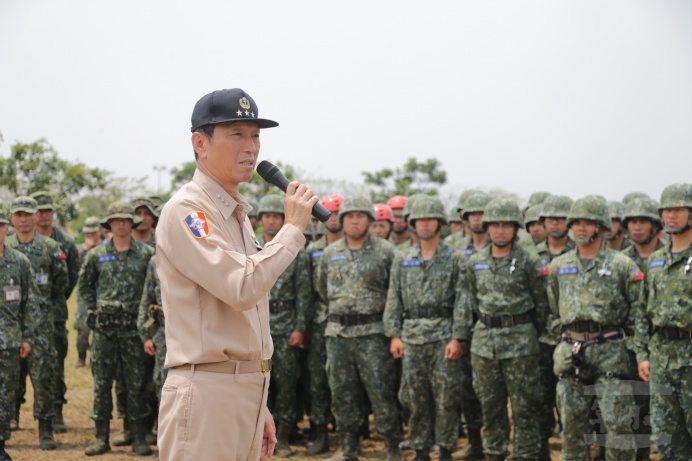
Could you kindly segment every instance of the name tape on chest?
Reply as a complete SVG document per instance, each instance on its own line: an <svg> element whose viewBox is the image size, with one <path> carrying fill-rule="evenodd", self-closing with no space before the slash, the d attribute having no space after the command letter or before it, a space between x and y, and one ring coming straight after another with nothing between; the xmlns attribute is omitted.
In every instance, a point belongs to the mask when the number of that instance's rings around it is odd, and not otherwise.
<svg viewBox="0 0 692 461"><path fill-rule="evenodd" d="M649 261L648 268L652 268L663 267L665 266L666 260L665 259L661 259L657 260Z"/></svg>
<svg viewBox="0 0 692 461"><path fill-rule="evenodd" d="M578 273L578 268L576 267L561 267L563 268L558 268L558 274L559 276L566 275L573 275Z"/></svg>
<svg viewBox="0 0 692 461"><path fill-rule="evenodd" d="M346 255L333 255L332 257L331 255L330 261L344 261L348 260L348 256Z"/></svg>
<svg viewBox="0 0 692 461"><path fill-rule="evenodd" d="M474 263L473 268L474 271L490 270L491 269L490 264L486 263Z"/></svg>
<svg viewBox="0 0 692 461"><path fill-rule="evenodd" d="M323 252L324 251L318 250L320 251L313 251L311 254L311 258L314 259L318 259L322 256Z"/></svg>
<svg viewBox="0 0 692 461"><path fill-rule="evenodd" d="M112 254L106 254L108 255L103 255L98 257L97 260L97 262L101 263L102 262L106 262L117 261L118 259L116 255Z"/></svg>
<svg viewBox="0 0 692 461"><path fill-rule="evenodd" d="M422 265L422 261L418 260L402 260L401 263L401 267L419 267Z"/></svg>
<svg viewBox="0 0 692 461"><path fill-rule="evenodd" d="M462 254L469 256L469 255L473 255L475 252L475 250L473 249L464 249L463 251L462 249Z"/></svg>
<svg viewBox="0 0 692 461"><path fill-rule="evenodd" d="M205 211L197 211L192 211L186 216L184 220L189 230L194 237L198 239L208 238L210 234L210 230Z"/></svg>

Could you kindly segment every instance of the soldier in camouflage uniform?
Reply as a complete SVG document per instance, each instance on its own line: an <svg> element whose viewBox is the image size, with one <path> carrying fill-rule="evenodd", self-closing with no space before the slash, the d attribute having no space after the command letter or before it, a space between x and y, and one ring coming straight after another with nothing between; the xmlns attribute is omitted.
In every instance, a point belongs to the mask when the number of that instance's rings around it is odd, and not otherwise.
<svg viewBox="0 0 692 461"><path fill-rule="evenodd" d="M659 207L665 231L671 235L671 242L664 248L658 250L649 256L643 292L646 304L641 306L637 314L635 343L641 379L652 382L651 408L654 442L658 445L660 461L692 460L692 184L676 183L663 190Z"/></svg>
<svg viewBox="0 0 692 461"><path fill-rule="evenodd" d="M131 200L131 205L135 211L135 215L139 217L141 221L140 224L133 229L132 234L133 239L137 241L148 245L155 249L156 248L155 233L155 227L158 220L158 214L156 211L156 207L150 199L145 197L139 197Z"/></svg>
<svg viewBox="0 0 692 461"><path fill-rule="evenodd" d="M606 460L635 460L635 448L631 413L635 405L628 373L628 353L625 338L633 332L635 313L641 302L639 296L643 274L629 258L602 245L602 230L609 229L612 223L605 200L593 195L577 200L571 208L567 221L577 243L577 248L555 259L549 266L548 293L550 312L545 337L547 341L557 344L554 354L554 370L559 379L557 387L557 400L563 427L561 460L588 461L587 439L591 437L590 412L598 402L601 434L594 437L592 443L606 446Z"/></svg>
<svg viewBox="0 0 692 461"><path fill-rule="evenodd" d="M535 410L541 403L541 389L538 365L539 355L538 337L545 325L548 310L543 266L538 256L534 252L515 244L518 231L524 224L518 204L506 199L495 199L486 206L482 221L489 233L492 244L470 257L466 275L467 297L464 317L465 331L473 330L471 357L473 369L473 384L482 405L484 438L483 447L488 460L504 460L507 455L510 430L507 412L507 398L511 402L514 427L514 459L549 459L548 452L539 457L541 447L538 420ZM473 325L473 311L479 320Z"/></svg>
<svg viewBox="0 0 692 461"><path fill-rule="evenodd" d="M162 307L160 282L156 270L156 254L149 260L145 282L139 307L139 312L137 322L138 331L146 354L155 358L155 366L153 376L154 388L158 399L160 400L161 392L167 373L165 366L166 345L165 336L165 319Z"/></svg>
<svg viewBox="0 0 692 461"><path fill-rule="evenodd" d="M409 198L401 195L390 197L386 204L393 210L394 220L392 228L392 233L390 236L389 241L398 246L409 242L411 238L410 228L403 218L403 212Z"/></svg>
<svg viewBox="0 0 692 461"><path fill-rule="evenodd" d="M388 205L381 203L377 203L373 205L376 219L370 226L369 229L369 234L386 240L390 237L394 220L394 215L392 210Z"/></svg>
<svg viewBox="0 0 692 461"><path fill-rule="evenodd" d="M397 254L392 265L389 289L383 319L386 335L391 337L390 350L395 359L403 358L403 378L399 393L400 400L410 413L408 421L410 446L417 451L416 461L430 461L429 451L435 443L439 446L441 461L451 461L451 452L456 443L459 431L459 416L461 369L458 361L462 352L461 337L461 254L440 241L440 230L446 221L444 208L439 199L424 196L411 206L409 222L415 229L421 240L420 244Z"/></svg>
<svg viewBox="0 0 692 461"><path fill-rule="evenodd" d="M547 237L547 232L540 217L542 206L540 205L535 205L526 209L524 221L527 233L525 238L519 240L519 244L533 249L538 245L544 242Z"/></svg>
<svg viewBox="0 0 692 461"><path fill-rule="evenodd" d="M322 254L325 248L343 237L343 227L339 219L339 210L343 201L343 197L338 195L328 195L319 202L331 213L330 219L325 223L326 233L325 237L312 243L306 248L306 252L309 256L312 278L313 295L309 329L311 336L308 359L311 397L310 421L315 433L314 438L308 445L306 455L314 455L327 452L329 448L327 429L327 424L334 418L331 414L331 395L326 368L327 357L325 331L327 323L327 313L328 309L326 293L319 290L319 278Z"/></svg>
<svg viewBox="0 0 692 461"><path fill-rule="evenodd" d="M77 332L77 340L76 345L78 353L78 360L76 364L77 368L85 367L87 352L89 348L89 339L91 332L85 320L86 307L80 307L81 303L81 299L78 295L78 307L75 315L74 328ZM78 248L80 255L80 267L83 262L85 256L88 251L94 247L102 244L100 221L98 217L93 216L86 218L82 231L85 235L84 243Z"/></svg>
<svg viewBox="0 0 692 461"><path fill-rule="evenodd" d="M137 328L137 317L149 261L155 251L150 247L131 238L131 231L140 221L129 204L115 201L109 208L107 215L100 223L113 233L112 239L88 252L80 272L79 293L87 307L87 322L93 331L91 367L94 380L94 404L91 418L95 420L97 442L84 451L88 456L110 452L109 429L113 406L111 394L113 382L118 370L122 368L123 381L127 394L126 412L133 432L133 452L138 455L149 455L151 451L145 439L144 420L150 413L143 396L146 357Z"/></svg>
<svg viewBox="0 0 692 461"><path fill-rule="evenodd" d="M654 200L638 198L633 200L627 205L623 217L622 224L630 237L633 244L621 251L621 252L631 258L641 270L646 270L646 259L655 251L665 247L665 244L657 237L662 228L662 222L658 212L658 204Z"/></svg>
<svg viewBox="0 0 692 461"><path fill-rule="evenodd" d="M63 287L65 303L54 304L54 345L57 355L57 378L55 382L55 406L54 429L56 433L64 433L67 429L64 423L62 411L63 405L67 403L65 396L67 388L64 377L64 363L68 349L68 332L66 326L68 315L66 300L70 297L77 283L80 264L78 252L74 240L63 231L53 225L55 216L55 207L51 195L45 191L39 191L30 195L37 201L39 211L37 233L56 241L64 255L68 273L68 279Z"/></svg>
<svg viewBox="0 0 692 461"><path fill-rule="evenodd" d="M34 198L21 196L14 199L11 204L11 219L17 232L5 240L5 245L19 251L27 256L31 262L36 276L36 283L41 293L42 320L40 329L36 334L33 352L27 359L21 361L19 391L16 397L16 420L19 421L19 405L23 403L26 390L26 375L29 374L34 388L34 418L39 420L39 440L42 449L51 450L57 447L53 434L53 419L55 415L55 383L58 372L55 345L54 324L53 320L60 307L65 306L65 287L68 282L67 268L64 259L64 254L54 240L39 235L36 230L38 206Z"/></svg>
<svg viewBox="0 0 692 461"><path fill-rule="evenodd" d="M277 424L277 443L275 451L278 457L288 457L293 454L289 445L289 434L294 426L297 412L296 392L298 380L300 376L299 349L302 345L307 327L307 317L311 309L311 276L307 255L302 251L279 277L270 291L269 307L271 332L274 343L274 352L270 388L272 413ZM281 195L267 195L259 201L258 217L262 224L264 233L258 236L259 244L264 245L270 242L284 224L284 201Z"/></svg>
<svg viewBox="0 0 692 461"><path fill-rule="evenodd" d="M389 340L385 337L382 319L389 282L390 270L396 251L390 242L368 235L368 226L375 218L371 201L362 197L347 198L340 207L339 218L344 228L345 237L326 248L322 256L319 274L319 291L326 294L328 305L328 321L325 333L327 340L328 374L332 396L332 410L336 419L340 442L340 451L331 460L357 460L359 443L358 432L364 417L364 390L373 406L376 428L385 438L387 461L400 461L398 445L401 433L396 396L394 360L389 353Z"/></svg>
<svg viewBox="0 0 692 461"><path fill-rule="evenodd" d="M612 231L606 232L603 235L605 245L616 251L621 251L631 245L631 243L626 233L626 227L622 225L622 221L625 211L625 207L621 202L613 201L608 201L608 207L612 222Z"/></svg>
<svg viewBox="0 0 692 461"><path fill-rule="evenodd" d="M622 203L626 206L632 201L638 198L648 199L652 199L651 198L648 194L641 192L630 192L625 195L622 200Z"/></svg>
<svg viewBox="0 0 692 461"><path fill-rule="evenodd" d="M458 233L463 233L464 225L460 215L455 209L449 211L447 215L447 220L449 224L450 228L450 235Z"/></svg>
<svg viewBox="0 0 692 461"><path fill-rule="evenodd" d="M5 449L5 442L11 438L10 421L15 412L15 400L19 379L20 361L31 356L32 348L35 344L38 331L41 327L40 323L47 319L42 315L41 300L32 266L28 258L18 251L14 250L5 244L9 221L4 213L0 211L0 277L2 281L3 295L0 299L0 367L0 461L12 461Z"/></svg>

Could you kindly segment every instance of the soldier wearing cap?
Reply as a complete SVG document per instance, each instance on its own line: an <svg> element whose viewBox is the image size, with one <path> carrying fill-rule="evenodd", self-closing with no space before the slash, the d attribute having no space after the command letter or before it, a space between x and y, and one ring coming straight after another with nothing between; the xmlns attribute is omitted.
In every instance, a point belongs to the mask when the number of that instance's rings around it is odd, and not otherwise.
<svg viewBox="0 0 692 461"><path fill-rule="evenodd" d="M589 454L586 441L591 437L590 412L598 402L600 431L589 443L606 447L606 459L619 460L634 460L636 451L631 412L635 404L629 379L629 362L626 338L633 333L635 312L639 309L642 273L630 259L602 244L602 232L612 225L606 201L599 197L591 195L574 201L565 223L573 232L577 248L553 260L549 266L548 289L550 312L543 340L556 345L554 356L554 372L559 378L556 395L562 423L562 460L588 460Z"/></svg>
<svg viewBox="0 0 692 461"><path fill-rule="evenodd" d="M64 259L67 265L68 281L64 286L65 300L69 299L77 283L80 264L78 251L74 240L63 231L54 225L55 212L56 208L51 195L45 191L39 191L31 194L38 204L38 222L37 233L43 236L55 240L64 254ZM64 377L64 363L68 349L68 332L65 325L68 317L67 306L66 304L55 305L54 320L55 325L54 332L55 337L54 341L57 354L57 377L55 391L55 412L54 427L56 432L61 433L67 430L63 420L62 409L67 402L65 398L66 388Z"/></svg>
<svg viewBox="0 0 692 461"><path fill-rule="evenodd" d="M462 354L461 331L462 299L461 292L461 254L440 241L440 231L446 220L444 208L439 199L424 195L412 205L409 220L421 240L420 244L398 253L392 264L390 282L383 319L386 335L390 337L390 351L395 359L403 359L403 380L398 397L411 414L408 419L409 445L417 451L416 461L430 460L429 452L434 444L439 445L439 459L450 461L459 433L459 417L461 369L458 361Z"/></svg>
<svg viewBox="0 0 692 461"><path fill-rule="evenodd" d="M26 390L26 376L28 371L34 388L34 418L39 420L39 438L42 449L53 449L57 447L53 434L53 419L55 415L55 392L57 369L53 315L62 307L66 305L64 289L67 283L67 270L64 260L64 255L55 241L37 233L38 207L35 199L22 195L12 200L10 209L12 222L17 232L5 240L5 245L26 255L32 263L41 297L41 322L37 331L33 354L21 363L19 391L16 397L16 408L15 421L19 422L19 406L23 403Z"/></svg>
<svg viewBox="0 0 692 461"><path fill-rule="evenodd" d="M637 316L635 343L640 378L651 383L651 419L654 442L658 445L659 457L662 461L692 459L692 230L692 184L676 183L665 188L661 195L659 209L665 232L670 234L671 240L669 244L651 254L647 264L644 288L645 305L640 306Z"/></svg>
<svg viewBox="0 0 692 461"><path fill-rule="evenodd" d="M111 240L94 248L87 253L80 272L79 293L87 310L87 324L93 331L91 366L94 382L94 405L90 416L95 421L97 441L84 451L89 456L102 454L110 451L109 434L113 405L111 393L114 380L120 372L126 395L126 417L131 425L133 437L132 451L138 455L149 455L151 451L146 442L144 420L150 413L143 396L145 373L145 354L137 328L137 319L148 263L155 251L148 245L132 239L131 230L141 222L129 204L122 202L113 202L109 207L106 217L102 219L101 225L112 232L113 236Z"/></svg>
<svg viewBox="0 0 692 461"><path fill-rule="evenodd" d="M15 415L15 399L19 382L20 360L26 360L31 356L43 320L40 296L35 279L35 275L30 261L24 254L11 248L5 244L9 221L5 213L0 210L0 277L3 283L0 301L0 360L0 460L11 460L10 456L5 450L6 441L11 438L10 421Z"/></svg>
<svg viewBox="0 0 692 461"><path fill-rule="evenodd" d="M284 226L263 249L257 240L247 217L251 205L238 193L238 185L252 179L260 147L260 129L278 126L276 122L260 118L254 100L240 88L210 92L196 103L192 116L192 141L197 167L192 181L183 186L168 202L162 211L157 228L157 269L161 283L163 308L165 313L167 350L166 365L169 371L162 391L158 433L161 461L206 459L255 460L273 453L276 440L273 418L265 407L273 347L269 327L269 304L267 294L278 278L303 248L305 239L303 233L310 220L311 209L318 199L306 186L293 181L288 185L284 208L285 218Z"/></svg>
<svg viewBox="0 0 692 461"><path fill-rule="evenodd" d="M387 461L398 461L400 457L398 445L401 435L401 426L397 408L394 359L389 353L389 340L384 334L382 316L385 306L391 266L396 252L395 246L389 242L369 235L368 226L375 218L371 201L363 197L349 197L340 205L339 218L344 230L344 238L325 248L319 271L319 292L326 293L328 305L328 321L326 329L329 384L332 390L332 407L339 434L340 451L332 457L332 461L357 459L359 446L359 430L364 417L364 390L372 403L376 428L385 438Z"/></svg>
<svg viewBox="0 0 692 461"><path fill-rule="evenodd" d="M132 231L132 235L133 239L139 242L147 244L153 248L156 249L155 233L155 229L158 218L156 211L156 207L153 201L145 197L139 197L131 200L131 205L135 211L135 215L140 218L141 222Z"/></svg>

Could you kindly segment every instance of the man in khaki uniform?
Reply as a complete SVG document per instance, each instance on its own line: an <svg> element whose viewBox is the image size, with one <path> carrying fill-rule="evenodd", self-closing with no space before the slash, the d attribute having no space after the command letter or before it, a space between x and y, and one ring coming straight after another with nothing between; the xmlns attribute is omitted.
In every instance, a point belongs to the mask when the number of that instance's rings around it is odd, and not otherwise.
<svg viewBox="0 0 692 461"><path fill-rule="evenodd" d="M166 331L168 376L162 390L158 432L160 460L256 460L273 454L276 438L273 418L266 408L273 343L269 331L268 291L303 247L305 240L303 233L309 222L311 209L318 199L306 186L293 182L288 185L285 203L285 224L263 250L257 241L247 215L252 208L238 192L238 184L251 180L259 152L260 129L274 127L279 123L258 117L258 109L251 97L240 89L214 91L197 101L192 116L192 139L197 165L193 180L182 187L164 207L156 230L158 275L160 279Z"/></svg>

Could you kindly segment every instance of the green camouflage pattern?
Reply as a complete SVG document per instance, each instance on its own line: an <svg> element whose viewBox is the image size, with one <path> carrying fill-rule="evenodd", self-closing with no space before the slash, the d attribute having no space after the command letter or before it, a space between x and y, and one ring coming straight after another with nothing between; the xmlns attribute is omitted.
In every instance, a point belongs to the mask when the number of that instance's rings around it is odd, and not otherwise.
<svg viewBox="0 0 692 461"><path fill-rule="evenodd" d="M420 246L415 246L396 255L391 268L389 288L383 319L385 335L389 337L399 337L407 344L423 344L441 341L448 342L453 338L462 338L461 316L463 312L460 277L462 267L462 255L444 243L440 243L431 259L426 261L422 256ZM450 315L444 318L408 318L412 313L416 314L419 309L445 309Z"/></svg>
<svg viewBox="0 0 692 461"><path fill-rule="evenodd" d="M570 197L563 195L551 195L544 200L541 206L541 218L567 218L567 217L574 202Z"/></svg>
<svg viewBox="0 0 692 461"><path fill-rule="evenodd" d="M327 238L322 238L310 243L306 248L305 251L309 259L310 270L312 279L312 303L311 301L312 310L309 316L311 323L318 325L325 323L327 319L327 314L328 304L326 300L326 293L319 292L319 278L321 266L321 257L325 248L327 247Z"/></svg>
<svg viewBox="0 0 692 461"><path fill-rule="evenodd" d="M357 337L327 336L327 371L332 395L339 397L332 400L332 410L336 420L337 430L341 433L358 433L366 416L366 394L369 399L374 415L375 429L384 436L397 436L402 433L397 404L395 363L389 351L389 339L382 334L375 333Z"/></svg>
<svg viewBox="0 0 692 461"><path fill-rule="evenodd" d="M570 237L566 242L560 254L555 254L551 253L549 248L548 241L548 237L546 240L536 245L535 251L539 256L546 267L551 261L560 256L576 248L576 243Z"/></svg>
<svg viewBox="0 0 692 461"><path fill-rule="evenodd" d="M463 219L467 220L469 214L476 212L484 212L486 206L492 199L492 197L485 193L481 193L470 196L466 201L463 211Z"/></svg>
<svg viewBox="0 0 692 461"><path fill-rule="evenodd" d="M20 360L19 355L19 348L14 348L0 349L0 440L8 440L11 438L10 421L16 417L15 412L16 403L15 398L19 381Z"/></svg>
<svg viewBox="0 0 692 461"><path fill-rule="evenodd" d="M447 217L442 203L438 198L426 195L424 195L416 199L410 208L409 221L413 226L413 222L417 219L431 218L435 218L441 221L445 224L447 224ZM407 202L407 207L409 203Z"/></svg>
<svg viewBox="0 0 692 461"><path fill-rule="evenodd" d="M524 221L518 205L513 201L508 199L498 198L491 201L486 205L482 220L484 225L494 222L511 222L516 223L519 229L524 228Z"/></svg>
<svg viewBox="0 0 692 461"><path fill-rule="evenodd" d="M275 213L284 214L284 200L283 196L271 194L263 196L259 203L258 207L257 216L260 220L262 213Z"/></svg>
<svg viewBox="0 0 692 461"><path fill-rule="evenodd" d="M479 189L468 189L461 193L457 206L457 212L460 213L464 208L464 206L469 197L479 194L484 194L486 193Z"/></svg>
<svg viewBox="0 0 692 461"><path fill-rule="evenodd" d="M571 208L566 222L567 228L571 228L573 222L580 219L590 220L595 222L608 230L612 230L612 222L608 208L607 202L601 198L595 195L589 195L575 201Z"/></svg>
<svg viewBox="0 0 692 461"><path fill-rule="evenodd" d="M0 258L0 275L3 285L3 295L0 299L0 350L18 350L23 342L34 344L36 336L41 334L43 314L41 295L36 284L35 274L30 261L24 254L5 245L4 256ZM18 299L8 300L8 297L15 298L13 291L19 289Z"/></svg>
<svg viewBox="0 0 692 461"><path fill-rule="evenodd" d="M537 354L519 356L508 359L493 359L481 356L472 352L473 384L482 406L483 420L483 450L487 455L508 456L508 445L510 438L510 426L507 408L509 399L511 405L514 434L513 441L513 459L537 459L540 447L539 425L536 410L542 403L542 388L539 379Z"/></svg>
<svg viewBox="0 0 692 461"><path fill-rule="evenodd" d="M684 183L677 183L666 187L662 192L659 207L659 211L668 208L685 207L692 208L692 184Z"/></svg>
<svg viewBox="0 0 692 461"><path fill-rule="evenodd" d="M642 198L645 199L650 199L650 196L648 194L641 192L630 192L625 195L622 200L622 203L626 206L632 201L636 199Z"/></svg>
<svg viewBox="0 0 692 461"><path fill-rule="evenodd" d="M322 256L319 277L319 292L327 293L328 307L328 314L346 315L359 314L378 314L384 312L389 282L391 265L396 253L394 245L382 239L367 236L363 246L357 250L350 250L344 237L326 248ZM358 325L343 325L328 320L325 334L329 337L341 336L351 338L385 332L382 321ZM343 204L340 212L344 210Z"/></svg>
<svg viewBox="0 0 692 461"><path fill-rule="evenodd" d="M535 205L527 208L524 219L526 232L528 232L528 228L531 223L540 221L542 209L542 205Z"/></svg>
<svg viewBox="0 0 692 461"><path fill-rule="evenodd" d="M532 207L541 205L551 194L549 192L541 191L536 192L532 193L528 200L526 207L527 209Z"/></svg>
<svg viewBox="0 0 692 461"><path fill-rule="evenodd" d="M626 232L628 221L632 218L646 218L662 226L662 222L658 210L658 204L654 200L648 199L642 199L640 198L632 200L626 207L622 220L622 225Z"/></svg>
<svg viewBox="0 0 692 461"><path fill-rule="evenodd" d="M290 426L294 424L297 412L297 403L296 395L298 380L300 376L299 348L289 346L290 333L281 333L277 334L271 333L274 344L274 352L272 358L272 368L269 392L269 407L276 422L281 422Z"/></svg>
<svg viewBox="0 0 692 461"><path fill-rule="evenodd" d="M345 214L356 211L366 213L372 221L376 220L372 202L368 198L361 196L354 197L345 198L340 207L339 212L339 220L343 225L343 218Z"/></svg>
<svg viewBox="0 0 692 461"><path fill-rule="evenodd" d="M464 232L457 232L459 233L452 234L443 239L443 242L447 245L455 249L459 250L468 248L471 237L464 236Z"/></svg>
<svg viewBox="0 0 692 461"><path fill-rule="evenodd" d="M648 257L644 257L640 256L634 243L621 251L621 253L630 258L637 266L641 271L645 272L647 264ZM656 251L665 247L667 245L659 239L656 247Z"/></svg>
<svg viewBox="0 0 692 461"><path fill-rule="evenodd" d="M610 215L611 220L618 220L622 221L625 213L625 207L623 203L616 201L607 201L608 211Z"/></svg>
<svg viewBox="0 0 692 461"><path fill-rule="evenodd" d="M403 376L398 395L401 403L410 413L408 420L408 439L412 449L428 451L435 445L454 451L459 433L459 407L461 403L461 370L459 360L451 361L444 357L447 341L432 341L422 344L406 343L403 359Z"/></svg>

